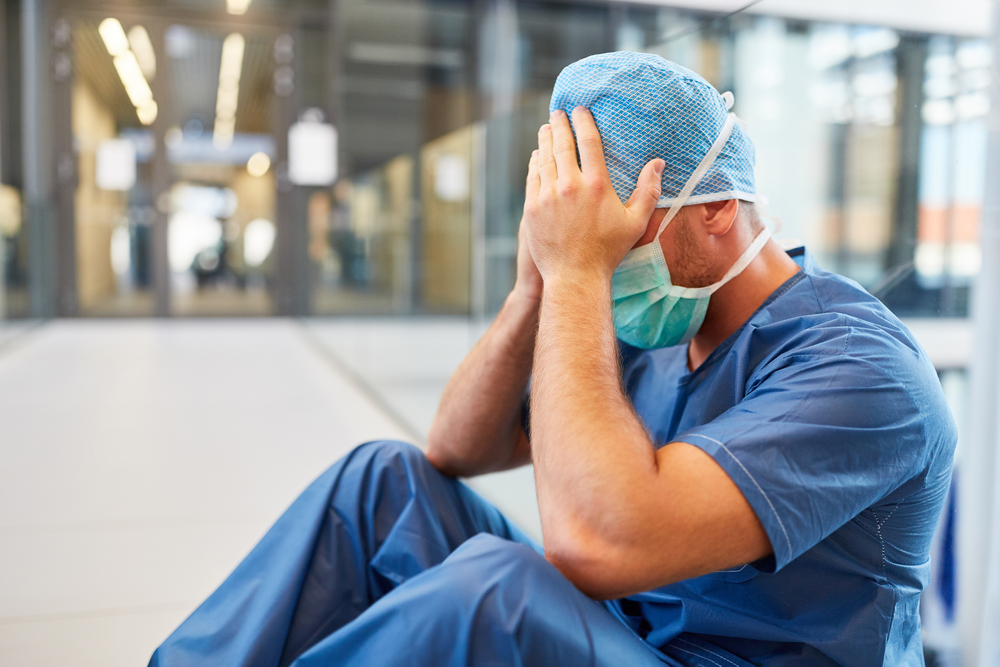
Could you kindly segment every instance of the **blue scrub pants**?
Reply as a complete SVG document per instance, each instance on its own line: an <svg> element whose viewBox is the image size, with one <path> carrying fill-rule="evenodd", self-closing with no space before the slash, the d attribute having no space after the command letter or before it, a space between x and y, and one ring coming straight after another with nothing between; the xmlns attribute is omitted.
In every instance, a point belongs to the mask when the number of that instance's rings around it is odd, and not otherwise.
<svg viewBox="0 0 1000 667"><path fill-rule="evenodd" d="M656 653L602 605L581 593L541 556L536 546L494 508L461 483L436 471L417 448L400 442L383 441L363 444L329 469L303 492L230 576L153 654L150 666L208 665L233 667L380 666L538 665L547 667L596 665L663 666Z"/></svg>

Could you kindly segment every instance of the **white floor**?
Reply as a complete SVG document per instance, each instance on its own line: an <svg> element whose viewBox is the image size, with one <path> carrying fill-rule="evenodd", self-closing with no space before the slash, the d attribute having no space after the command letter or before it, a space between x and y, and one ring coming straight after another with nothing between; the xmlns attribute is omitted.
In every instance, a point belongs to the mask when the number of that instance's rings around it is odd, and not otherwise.
<svg viewBox="0 0 1000 667"><path fill-rule="evenodd" d="M180 321L58 321L40 327L0 348L0 664L20 667L62 665L111 667L145 665L152 650L225 576L310 480L358 443L375 438L421 439L448 374L478 335L465 321L321 321L308 323L271 319ZM529 469L472 482L537 536Z"/></svg>

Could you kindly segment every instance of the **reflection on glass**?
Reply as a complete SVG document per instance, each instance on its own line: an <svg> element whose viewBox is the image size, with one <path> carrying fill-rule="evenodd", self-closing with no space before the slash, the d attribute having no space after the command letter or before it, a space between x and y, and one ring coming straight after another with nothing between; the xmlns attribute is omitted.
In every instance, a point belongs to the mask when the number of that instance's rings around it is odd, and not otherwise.
<svg viewBox="0 0 1000 667"><path fill-rule="evenodd" d="M77 28L76 57L81 75L74 84L72 103L73 132L78 151L76 206L77 293L80 313L92 315L149 315L153 314L151 255L151 227L155 218L150 192L151 159L155 149L151 134L141 130L130 101L116 76L113 64L93 25L83 24ZM122 50L129 47L123 31L120 36ZM115 22L116 31L104 30L113 37L117 35L122 26Z"/></svg>
<svg viewBox="0 0 1000 667"><path fill-rule="evenodd" d="M701 73L720 90L731 90L757 149L757 182L768 216L782 219L782 236L806 243L823 265L858 280L903 316L963 316L978 264L991 58L989 44L983 39L901 32L888 27L796 20L740 13L725 17L645 4L497 4L480 11L461 4L344 1L336 12L345 40L332 51L327 28L310 27L294 33L156 24L118 17L81 20L74 31L73 125L78 157L77 227L78 289L83 313L151 313L154 221L167 223L173 314L272 313L271 291L288 284L310 313L491 313L512 284L525 168L555 78L564 66L590 54L617 48L657 53ZM183 187L224 194L235 206L209 211L177 202ZM155 89L170 97L170 117L154 132L140 113ZM168 199L154 202L154 166L166 160ZM247 253L246 229L257 219L273 225L274 241L260 230ZM18 260L17 243L6 242L8 268Z"/></svg>
<svg viewBox="0 0 1000 667"><path fill-rule="evenodd" d="M16 188L6 185L0 185L0 319L12 317L23 317L27 307L23 263L18 261L18 240L22 232L22 209L20 192Z"/></svg>
<svg viewBox="0 0 1000 667"><path fill-rule="evenodd" d="M919 199L919 221L915 264L918 283L928 291L940 293L936 306L945 315L962 315L967 311L968 290L972 279L978 274L980 262L979 225L983 196L987 138L986 115L989 110L989 93L991 56L988 42L984 40L937 37L931 40L926 61L922 113L924 124L921 140L922 154Z"/></svg>
<svg viewBox="0 0 1000 667"><path fill-rule="evenodd" d="M220 28L215 31L178 25L166 29L165 42L170 69L176 125L166 131L164 141L173 181L169 197L168 248L172 315L271 315L276 227L276 177L271 164L277 152L270 116L273 37L257 34L248 36Z"/></svg>

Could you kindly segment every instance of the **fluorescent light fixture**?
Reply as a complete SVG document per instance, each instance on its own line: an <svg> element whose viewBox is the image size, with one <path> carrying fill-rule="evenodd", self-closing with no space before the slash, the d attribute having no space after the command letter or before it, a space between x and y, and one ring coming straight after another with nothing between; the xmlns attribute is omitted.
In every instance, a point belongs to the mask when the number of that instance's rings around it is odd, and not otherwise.
<svg viewBox="0 0 1000 667"><path fill-rule="evenodd" d="M242 35L238 33L232 33L224 39L220 68L220 85L232 83L238 85L241 72L243 56L245 47L245 41Z"/></svg>
<svg viewBox="0 0 1000 667"><path fill-rule="evenodd" d="M133 26L127 37L118 19L106 18L99 26L98 30L109 53L113 58L114 66L142 125L151 125L157 117L158 108L147 80L155 75L155 54L148 34L142 26Z"/></svg>
<svg viewBox="0 0 1000 667"><path fill-rule="evenodd" d="M120 22L114 18L106 18L98 27L99 33L110 55L114 57L119 55L124 52L129 50L129 42L123 29Z"/></svg>
<svg viewBox="0 0 1000 667"><path fill-rule="evenodd" d="M233 117L237 108L238 96L238 88L220 88L218 91L216 111L218 116L225 117Z"/></svg>
<svg viewBox="0 0 1000 667"><path fill-rule="evenodd" d="M153 100L152 92L133 53L128 51L114 58L114 64L125 87L127 93L134 106L139 107Z"/></svg>
<svg viewBox="0 0 1000 667"><path fill-rule="evenodd" d="M223 42L217 95L216 116L213 134L213 144L220 150L226 149L232 142L235 129L235 116L237 108L239 93L239 84L245 47L245 40L240 33L230 33Z"/></svg>
<svg viewBox="0 0 1000 667"><path fill-rule="evenodd" d="M260 177L267 173L270 166L270 159L266 153L262 152L255 152L249 159L247 163L247 170L250 175L256 177Z"/></svg>
<svg viewBox="0 0 1000 667"><path fill-rule="evenodd" d="M154 49L147 31L140 25L135 25L127 32L128 42L131 46L131 49L137 59L141 69L147 80L151 80L155 77L156 71L156 58Z"/></svg>
<svg viewBox="0 0 1000 667"><path fill-rule="evenodd" d="M227 0L227 12L236 15L241 15L245 14L252 0Z"/></svg>
<svg viewBox="0 0 1000 667"><path fill-rule="evenodd" d="M139 120L144 125L151 125L156 119L158 111L158 106L154 100L150 99L148 102L136 109Z"/></svg>

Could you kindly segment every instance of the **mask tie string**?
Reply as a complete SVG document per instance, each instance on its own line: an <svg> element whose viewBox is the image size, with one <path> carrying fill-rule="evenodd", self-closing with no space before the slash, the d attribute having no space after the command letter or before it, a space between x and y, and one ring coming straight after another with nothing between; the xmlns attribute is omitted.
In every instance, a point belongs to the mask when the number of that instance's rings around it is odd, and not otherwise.
<svg viewBox="0 0 1000 667"><path fill-rule="evenodd" d="M727 117L722 129L708 152L702 159L685 184L661 222L655 238L658 239L666 227L684 205L697 185L714 163L731 134L736 121L736 115L730 112Z"/></svg>

